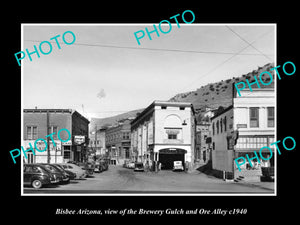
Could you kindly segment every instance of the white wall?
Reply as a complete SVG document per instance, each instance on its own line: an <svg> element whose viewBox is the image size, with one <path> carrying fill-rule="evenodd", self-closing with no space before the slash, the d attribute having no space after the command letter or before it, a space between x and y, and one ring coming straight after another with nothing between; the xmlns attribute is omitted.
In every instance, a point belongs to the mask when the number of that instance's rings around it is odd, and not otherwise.
<svg viewBox="0 0 300 225"><path fill-rule="evenodd" d="M161 106L154 106L154 111L151 117L144 121L141 121L139 125L132 131L131 139L132 143L131 144L133 150L137 146L139 156L143 156L147 152L147 148L149 144L154 144L154 152L158 153L160 149L169 148L180 148L186 150L187 152L185 155L186 161L192 162L192 148L191 150L192 140L193 136L191 132L191 126L192 122L191 117L191 108L186 106L184 110L180 110L178 106L167 106L167 109L161 109ZM180 133L178 134L177 139L169 139L165 128L174 129L179 129ZM186 125L182 125L185 121Z"/></svg>
<svg viewBox="0 0 300 225"><path fill-rule="evenodd" d="M34 149L34 151L35 155L33 155L35 164L36 163L47 163L48 151L48 149L42 152L36 150L34 146L34 144L35 140L24 140L22 145L25 151L30 148L29 142ZM57 146L57 150L56 152L53 148L52 141L50 141L51 144L49 148L50 150L50 163L59 163L63 163L63 154L61 146L61 141L57 140L55 140L55 145ZM42 146L38 149L42 150L46 147L43 145L38 145L37 143L37 147L40 146ZM25 160L25 162L28 162L23 153L22 149L20 149ZM33 154L32 151L29 151L24 154ZM56 158L56 162L55 161Z"/></svg>
<svg viewBox="0 0 300 225"><path fill-rule="evenodd" d="M231 136L233 132L233 109L231 109L217 117L212 120L212 123L214 123L215 128L215 132L213 136L212 126L214 125L211 125L210 129L212 129L210 131L212 135L212 143L214 143L215 147L212 151L212 165L213 169L231 172L233 167L232 164L233 151L228 149L227 146L228 146L227 141L227 136ZM226 118L226 132L224 122L222 122L223 124L223 128L221 133L221 128L220 123L222 117L222 121L224 121L225 116ZM217 133L217 129L216 124L218 120L219 122L219 133Z"/></svg>
<svg viewBox="0 0 300 225"><path fill-rule="evenodd" d="M276 110L275 93L274 89L256 89L251 92L248 90L242 91L242 96L234 98L234 128L237 129L237 124L247 124L247 128L238 128L240 134L245 135L251 135L254 133L257 135L263 134L267 135L271 134L275 135L275 127L268 127L267 124L267 107L275 107L275 125L276 127ZM250 127L250 107L259 107L259 127Z"/></svg>
<svg viewBox="0 0 300 225"><path fill-rule="evenodd" d="M185 107L185 110L179 110L179 106L175 107L168 106L167 109L163 109L162 110L160 106L155 106L155 143L159 144L160 143L164 143L164 140L168 138L167 137L165 130L165 120L166 120L168 116L173 115L177 116L179 119L181 124L173 127L181 128L183 132L179 135L183 143L181 144L191 144L191 110L189 107ZM181 125L185 121L187 125Z"/></svg>

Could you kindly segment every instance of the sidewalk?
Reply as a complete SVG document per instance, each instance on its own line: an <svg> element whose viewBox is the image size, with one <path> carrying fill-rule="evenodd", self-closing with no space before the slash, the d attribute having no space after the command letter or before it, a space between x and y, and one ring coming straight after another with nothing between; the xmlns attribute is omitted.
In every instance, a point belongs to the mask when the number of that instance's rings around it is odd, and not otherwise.
<svg viewBox="0 0 300 225"><path fill-rule="evenodd" d="M238 182L234 182L235 184L244 186L253 187L257 187L267 190L273 190L274 192L275 188L275 182L256 182L244 181L240 181Z"/></svg>

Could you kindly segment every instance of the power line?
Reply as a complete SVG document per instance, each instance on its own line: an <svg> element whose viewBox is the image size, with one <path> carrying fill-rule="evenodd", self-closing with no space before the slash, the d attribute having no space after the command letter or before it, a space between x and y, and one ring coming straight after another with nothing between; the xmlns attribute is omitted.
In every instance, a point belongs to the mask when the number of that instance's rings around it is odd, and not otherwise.
<svg viewBox="0 0 300 225"><path fill-rule="evenodd" d="M214 54L218 54L233 55L237 53L229 52L211 51L201 51L189 50L171 49L167 49L149 48L145 48L133 47L123 46L111 45L95 44L77 43L73 43L72 45L86 46L93 47L98 47L115 48L128 49L141 50L160 51L180 52L187 53ZM238 54L240 55L253 56L257 56L262 54L250 53L241 53L243 54ZM25 40L23 41L36 42L41 42L43 41L33 40ZM51 43L55 43L57 42L53 42L49 41ZM58 43L61 44L63 43Z"/></svg>
<svg viewBox="0 0 300 225"><path fill-rule="evenodd" d="M262 55L266 57L267 58L272 61L272 59L259 50L246 40L231 28L230 27L226 25L227 28L242 40L248 44Z"/></svg>
<svg viewBox="0 0 300 225"><path fill-rule="evenodd" d="M261 35L255 40L247 45L247 46L243 48L232 56L231 56L224 61L219 64L207 72L199 78L198 78L180 90L184 90L184 89L192 84L193 84L197 81L205 77L211 73L212 72L219 68L219 67L223 65L233 58L238 55L247 48L251 45L252 47L252 44L262 37L271 32L272 31L268 31L266 32Z"/></svg>

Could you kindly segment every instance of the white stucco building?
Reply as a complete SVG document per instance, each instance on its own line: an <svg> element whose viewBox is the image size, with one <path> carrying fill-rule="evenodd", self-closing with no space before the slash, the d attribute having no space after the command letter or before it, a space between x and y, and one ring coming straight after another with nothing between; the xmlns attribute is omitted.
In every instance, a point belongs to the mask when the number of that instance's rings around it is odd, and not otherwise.
<svg viewBox="0 0 300 225"><path fill-rule="evenodd" d="M274 147L269 144L275 142L275 128L276 124L275 115L275 95L274 86L269 87L259 88L253 88L252 92L248 89L244 89L242 92L242 96L238 96L234 93L232 105L224 110L222 113L211 118L212 126L211 125L212 143L212 165L213 169L226 172L226 177L230 179L233 178L242 177L246 180L259 180L261 175L261 167L274 167ZM255 150L258 154L260 149L265 146L269 146L273 151L273 157L266 161L262 159L260 164L254 157L254 152ZM243 165L241 167L241 171L239 171L234 160L239 157L246 157L247 153L251 161L253 167L250 166L248 161ZM262 152L263 158L269 158L270 153L266 148Z"/></svg>
<svg viewBox="0 0 300 225"><path fill-rule="evenodd" d="M135 160L147 163L152 166L154 162L161 162L161 169L172 169L173 165L173 161L181 161L186 165L191 166L194 161L195 135L195 123L194 110L191 103L181 102L154 101L131 122L131 148L132 154L135 158Z"/></svg>

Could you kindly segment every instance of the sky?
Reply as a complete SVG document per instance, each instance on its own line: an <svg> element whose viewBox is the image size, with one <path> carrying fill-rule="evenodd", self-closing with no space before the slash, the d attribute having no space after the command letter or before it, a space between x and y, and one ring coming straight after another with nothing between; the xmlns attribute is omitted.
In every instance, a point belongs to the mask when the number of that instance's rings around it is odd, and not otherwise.
<svg viewBox="0 0 300 225"><path fill-rule="evenodd" d="M145 108L155 100L167 100L179 93L195 90L206 84L240 76L271 62L275 62L276 30L274 24L186 24L182 23L179 28L173 22L171 31L165 35L159 31L159 38L155 33L151 33L152 41L148 38L147 33L140 41L140 46L136 41L134 33L147 27L150 31L154 29L152 24L95 24L22 24L22 52L26 49L30 52L34 51L34 45L38 48L41 41L49 41L52 45L52 52L47 55L40 54L40 58L35 54L31 55L32 61L26 56L22 61L22 102L23 108L67 108L74 109L88 118L95 117L104 118L135 109ZM67 31L72 31L76 38L74 44L66 45L62 39L62 35ZM49 40L57 34L61 49L58 48L54 40ZM69 34L65 34L66 42L71 42L73 37ZM47 44L42 45L45 52L49 50ZM162 30L167 31L170 27L162 25Z"/></svg>

